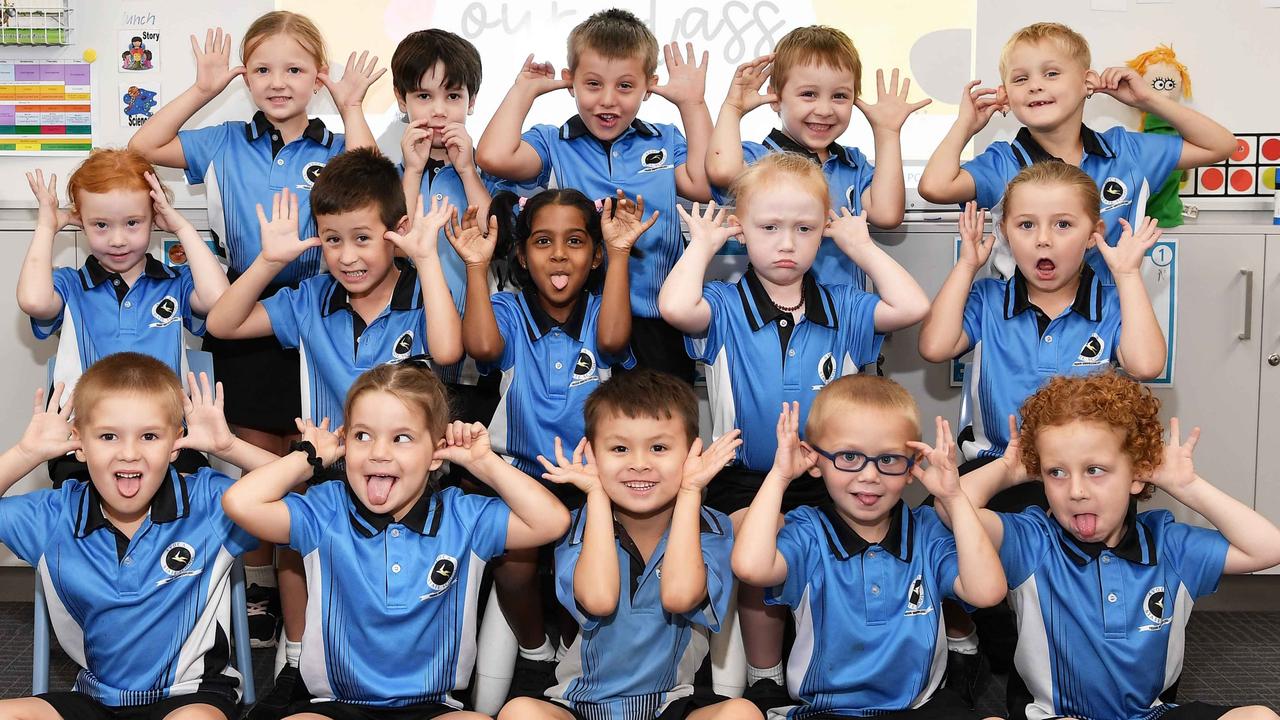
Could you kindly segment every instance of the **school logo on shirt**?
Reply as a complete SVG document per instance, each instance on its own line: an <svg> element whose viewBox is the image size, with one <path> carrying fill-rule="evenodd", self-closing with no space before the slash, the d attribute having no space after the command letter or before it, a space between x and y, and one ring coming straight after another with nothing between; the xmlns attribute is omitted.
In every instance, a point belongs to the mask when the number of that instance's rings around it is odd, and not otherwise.
<svg viewBox="0 0 1280 720"><path fill-rule="evenodd" d="M166 296L153 306L151 312L156 321L148 326L154 328L164 327L179 320L177 299L172 296Z"/></svg>
<svg viewBox="0 0 1280 720"><path fill-rule="evenodd" d="M413 348L413 340L414 336L412 331L407 331L398 337L393 346L391 353L393 358L397 360L403 360L409 356Z"/></svg>
<svg viewBox="0 0 1280 720"><path fill-rule="evenodd" d="M432 592L419 596L420 601L429 599L439 596L454 582L457 569L457 560L452 556L441 554L435 560L427 578L427 583Z"/></svg>
<svg viewBox="0 0 1280 720"><path fill-rule="evenodd" d="M1105 341L1096 333L1093 333L1089 338L1081 349L1077 359L1072 365L1078 366L1101 364L1104 360Z"/></svg>
<svg viewBox="0 0 1280 720"><path fill-rule="evenodd" d="M179 541L168 546L161 557L161 566L165 573L171 576L178 576L186 572L194 560L195 552L192 546L184 542Z"/></svg>
<svg viewBox="0 0 1280 720"><path fill-rule="evenodd" d="M1104 209L1111 209L1128 204L1128 197L1129 193L1126 184L1119 178L1113 176L1107 178L1101 185L1100 193Z"/></svg>
<svg viewBox="0 0 1280 720"><path fill-rule="evenodd" d="M1158 631L1172 622L1172 618L1165 618L1166 589L1161 585L1150 589L1143 600L1143 612L1152 623L1140 626L1139 630L1143 632Z"/></svg>
<svg viewBox="0 0 1280 720"><path fill-rule="evenodd" d="M296 188L310 190L318 178L322 169L326 164L322 162L311 162L304 166L302 173L302 182L297 185Z"/></svg>
<svg viewBox="0 0 1280 720"><path fill-rule="evenodd" d="M593 355L588 349L584 347L580 351L574 365L572 378L570 383L570 387L575 387L590 382L597 382L599 378L597 371L597 364Z"/></svg>
<svg viewBox="0 0 1280 720"><path fill-rule="evenodd" d="M904 616L920 616L929 614L934 610L930 602L926 607L927 597L922 575L917 575L912 581L908 589L907 606Z"/></svg>
<svg viewBox="0 0 1280 720"><path fill-rule="evenodd" d="M641 173L655 172L660 170L669 169L675 166L667 163L668 155L666 148L661 148L646 151L641 158L642 166Z"/></svg>
<svg viewBox="0 0 1280 720"><path fill-rule="evenodd" d="M817 369L819 378L824 386L829 383L834 379L836 373L836 363L833 353L829 352L820 357Z"/></svg>

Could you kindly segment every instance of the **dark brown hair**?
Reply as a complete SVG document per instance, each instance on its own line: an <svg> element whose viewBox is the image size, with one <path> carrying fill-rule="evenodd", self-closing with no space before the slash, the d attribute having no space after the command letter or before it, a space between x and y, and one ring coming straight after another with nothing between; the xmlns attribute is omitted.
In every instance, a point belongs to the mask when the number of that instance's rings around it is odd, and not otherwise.
<svg viewBox="0 0 1280 720"><path fill-rule="evenodd" d="M394 164L374 148L360 148L343 152L330 160L320 173L310 193L310 200L313 216L333 215L354 211L372 205L377 207L381 222L389 229L394 229L406 215L406 205L399 174Z"/></svg>
<svg viewBox="0 0 1280 720"><path fill-rule="evenodd" d="M588 441L593 441L600 422L610 414L629 418L679 419L683 424L687 439L691 443L699 436L697 399L690 385L669 374L646 369L640 369L615 375L600 385L588 398L584 406L585 435Z"/></svg>
<svg viewBox="0 0 1280 720"><path fill-rule="evenodd" d="M420 87L421 77L439 63L443 64L445 87L453 88L465 87L472 100L478 92L482 78L482 62L476 47L469 41L451 32L435 28L412 32L397 45L391 60L391 67L394 91L402 99Z"/></svg>

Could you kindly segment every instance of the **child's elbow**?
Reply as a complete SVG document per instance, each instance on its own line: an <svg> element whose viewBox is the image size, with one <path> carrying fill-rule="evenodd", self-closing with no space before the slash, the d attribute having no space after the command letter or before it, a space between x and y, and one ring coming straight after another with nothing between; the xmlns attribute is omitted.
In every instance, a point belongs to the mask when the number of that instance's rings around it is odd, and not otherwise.
<svg viewBox="0 0 1280 720"><path fill-rule="evenodd" d="M949 349L945 345L936 338L934 333L928 332L927 326L921 330L918 342L918 347L919 353L924 360L931 363L940 363L945 362L951 359Z"/></svg>
<svg viewBox="0 0 1280 720"><path fill-rule="evenodd" d="M972 596L966 599L967 602L975 607L982 608L992 607L1004 600L1007 593L1006 585L1002 582L998 583L994 582L984 582L970 594Z"/></svg>
<svg viewBox="0 0 1280 720"><path fill-rule="evenodd" d="M242 493L237 491L234 485L223 493L221 500L222 507L227 516L237 523L240 523L246 516L246 501L241 497Z"/></svg>
<svg viewBox="0 0 1280 720"><path fill-rule="evenodd" d="M1163 372L1165 365L1165 358L1163 354L1153 354L1149 357L1142 357L1123 364L1124 370L1135 379L1141 381L1150 381L1155 379Z"/></svg>
<svg viewBox="0 0 1280 720"><path fill-rule="evenodd" d="M929 202L937 204L941 204L945 203L944 193L935 177L926 172L922 174L918 182L917 190L923 199Z"/></svg>
<svg viewBox="0 0 1280 720"><path fill-rule="evenodd" d="M575 599L581 610L588 616L598 618L607 618L615 613L618 601L617 595L611 595L602 592L600 593L591 593L575 594Z"/></svg>
<svg viewBox="0 0 1280 720"><path fill-rule="evenodd" d="M664 584L661 590L661 600L664 611L674 615L682 615L692 612L702 604L706 596L705 586L698 588L675 588Z"/></svg>

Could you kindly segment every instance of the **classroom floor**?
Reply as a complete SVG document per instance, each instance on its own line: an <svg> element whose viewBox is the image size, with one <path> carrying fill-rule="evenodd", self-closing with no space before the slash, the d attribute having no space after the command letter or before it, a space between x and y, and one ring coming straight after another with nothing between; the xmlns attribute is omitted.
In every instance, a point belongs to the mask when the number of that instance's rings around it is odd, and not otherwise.
<svg viewBox="0 0 1280 720"><path fill-rule="evenodd" d="M1263 704L1275 709L1280 707L1280 612L1228 611L1196 611L1188 624L1185 668L1179 695L1182 700L1194 700L1223 705ZM32 604L20 602L0 602L0 698L19 697L30 693L32 633ZM74 678L75 665L56 647L51 660L50 688L69 687ZM979 710L989 714L1003 714L1004 678L996 675L979 703ZM254 651L255 676L259 689L268 689L274 650Z"/></svg>

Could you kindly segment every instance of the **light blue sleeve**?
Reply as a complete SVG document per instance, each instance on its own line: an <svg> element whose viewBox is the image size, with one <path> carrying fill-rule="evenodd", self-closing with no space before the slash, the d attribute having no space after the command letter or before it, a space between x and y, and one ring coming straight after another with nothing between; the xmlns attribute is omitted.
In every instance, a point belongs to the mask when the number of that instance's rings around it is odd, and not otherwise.
<svg viewBox="0 0 1280 720"><path fill-rule="evenodd" d="M42 340L48 338L59 330L66 315L67 305L71 296L78 291L80 284L78 270L60 267L54 269L52 277L55 292L62 298L64 309L53 318L46 320L30 319L32 330L35 337Z"/></svg>
<svg viewBox="0 0 1280 720"><path fill-rule="evenodd" d="M193 275L187 265L177 268L179 274L178 280L180 291L180 301L184 326L194 335L203 336L205 332L205 317L196 314L190 301L196 290Z"/></svg>
<svg viewBox="0 0 1280 720"><path fill-rule="evenodd" d="M453 513L465 528L469 528L469 536L473 551L481 558L487 561L503 554L506 549L508 526L511 514L509 506L500 498L464 493L457 488L447 488L441 491L445 512Z"/></svg>
<svg viewBox="0 0 1280 720"><path fill-rule="evenodd" d="M203 467L187 477L188 486L192 488L193 495L200 493L206 502L209 519L219 536L225 538L224 545L233 556L238 556L259 546L258 540L231 520L223 510L221 501L223 494L236 482L229 477L209 467Z"/></svg>
<svg viewBox="0 0 1280 720"><path fill-rule="evenodd" d="M536 125L522 134L522 140L530 145L537 153L541 161L541 168L536 178L518 181L521 185L531 183L539 187L548 187L553 169L551 143L559 142L559 128L549 125Z"/></svg>
<svg viewBox="0 0 1280 720"><path fill-rule="evenodd" d="M271 296L260 301L266 311L271 324L273 333L282 346L286 348L298 348L301 340L300 333L301 319L307 311L308 300L312 295L309 288L314 285L312 278L305 281L296 288L286 287ZM325 280L323 275L317 279Z"/></svg>
<svg viewBox="0 0 1280 720"><path fill-rule="evenodd" d="M967 171L973 179L976 190L976 199L980 207L988 209L995 207L1002 199L1008 183L1020 170L1018 164L1014 161L1011 146L1006 142L992 142L986 150L969 161L962 164L961 169Z"/></svg>
<svg viewBox="0 0 1280 720"><path fill-rule="evenodd" d="M672 125L668 126L673 134L671 145L672 150L673 163L677 168L687 163L687 139L678 127Z"/></svg>
<svg viewBox="0 0 1280 720"><path fill-rule="evenodd" d="M852 285L826 286L830 290L835 298L841 330L841 341L842 351L850 357L858 367L877 362L885 335L876 332L874 313L880 301L879 296Z"/></svg>
<svg viewBox="0 0 1280 720"><path fill-rule="evenodd" d="M958 553L955 538L951 531L942 523L933 507L923 506L912 511L917 521L917 541L928 553L925 565L933 571L933 580L942 598L949 598L965 604L954 592L955 582L958 577Z"/></svg>
<svg viewBox="0 0 1280 720"><path fill-rule="evenodd" d="M488 362L476 361L477 368L483 374L488 374L494 371L505 371L512 367L518 354L514 343L524 342L524 338L520 333L525 332L519 297L514 292L500 292L492 295L490 300L498 330L504 341L502 354L496 361Z"/></svg>
<svg viewBox="0 0 1280 720"><path fill-rule="evenodd" d="M46 543L55 531L64 506L73 496L67 486L73 484L68 481L61 490L43 489L24 494L0 498L0 542L6 546L17 556L34 567L44 554Z"/></svg>
<svg viewBox="0 0 1280 720"><path fill-rule="evenodd" d="M971 289L966 300L962 320L962 328L970 343L961 354L962 355L968 352L982 339L982 331L986 286L997 281L990 279L982 279L975 283Z"/></svg>
<svg viewBox="0 0 1280 720"><path fill-rule="evenodd" d="M305 556L320 546L326 533L332 528L340 528L350 523L344 516L347 512L346 483L333 480L310 487L305 494L289 493L283 499L289 511L290 531L289 546Z"/></svg>
<svg viewBox="0 0 1280 720"><path fill-rule="evenodd" d="M231 133L238 129L243 133L245 122L229 121L222 124L191 130L179 131L178 136L187 167L185 173L188 184L193 185L203 184L208 170L217 154L227 144Z"/></svg>
<svg viewBox="0 0 1280 720"><path fill-rule="evenodd" d="M705 568L707 597L702 605L683 615L690 623L706 627L712 632L719 632L726 615L734 584L731 566L731 557L733 545L733 533L732 524L728 517L708 508L702 508L702 523L708 527L700 533L701 552Z"/></svg>
<svg viewBox="0 0 1280 720"><path fill-rule="evenodd" d="M571 512L571 520L568 532L554 548L554 572L556 596L563 608L570 614L583 630L590 631L599 625L600 618L589 615L579 604L574 593L574 577L577 563L581 556L587 509L583 506Z"/></svg>
<svg viewBox="0 0 1280 720"><path fill-rule="evenodd" d="M1176 169L1183 150L1184 140L1180 134L1168 135L1130 131L1122 126L1117 126L1105 132L1104 136L1113 147L1121 147L1127 157L1132 159L1141 170L1149 185L1152 193L1160 189L1169 175Z"/></svg>
<svg viewBox="0 0 1280 720"><path fill-rule="evenodd" d="M1003 525L1003 537L999 555L1010 588L1017 588L1033 575L1040 566L1051 546L1050 528L1047 523L1056 522L1037 507L1032 507L1018 513L997 513Z"/></svg>
<svg viewBox="0 0 1280 720"><path fill-rule="evenodd" d="M732 312L732 300L733 286L719 281L705 283L702 296L710 307L711 317L704 335L697 337L685 335L684 341L687 354L690 358L710 363L723 345L727 333L731 331L726 313Z"/></svg>
<svg viewBox="0 0 1280 720"><path fill-rule="evenodd" d="M794 608L799 604L810 583L810 577L816 569L811 566L814 554L814 544L822 533L821 522L818 518L818 511L810 507L802 506L786 514L784 527L778 532L777 549L787 563L787 577L781 585L765 589L765 604L782 605Z"/></svg>
<svg viewBox="0 0 1280 720"><path fill-rule="evenodd" d="M1162 561L1165 557L1170 559L1194 599L1216 592L1222 575L1230 543L1218 530L1176 522L1169 511L1160 510L1143 513L1142 521L1147 525L1164 526L1158 545Z"/></svg>

